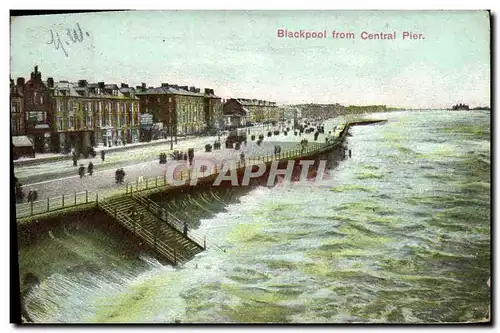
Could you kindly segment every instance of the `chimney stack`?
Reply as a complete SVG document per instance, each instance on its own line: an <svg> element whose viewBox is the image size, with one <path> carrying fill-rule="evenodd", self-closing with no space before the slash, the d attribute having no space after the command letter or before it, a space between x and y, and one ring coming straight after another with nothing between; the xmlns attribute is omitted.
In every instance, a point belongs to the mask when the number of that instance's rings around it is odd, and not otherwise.
<svg viewBox="0 0 500 333"><path fill-rule="evenodd" d="M98 86L100 89L104 89L105 87L105 83L103 82L98 82Z"/></svg>
<svg viewBox="0 0 500 333"><path fill-rule="evenodd" d="M195 87L194 86L190 86L189 89L189 91L194 92L195 92Z"/></svg>
<svg viewBox="0 0 500 333"><path fill-rule="evenodd" d="M128 84L124 83L121 83L121 88L128 88Z"/></svg>
<svg viewBox="0 0 500 333"><path fill-rule="evenodd" d="M170 87L169 86L169 84L167 83L161 83L161 87L166 88Z"/></svg>
<svg viewBox="0 0 500 333"><path fill-rule="evenodd" d="M54 79L51 77L50 76L47 80L47 84L48 88L53 88L54 86Z"/></svg>
<svg viewBox="0 0 500 333"><path fill-rule="evenodd" d="M188 86L180 86L179 88L184 90L189 91Z"/></svg>
<svg viewBox="0 0 500 333"><path fill-rule="evenodd" d="M210 89L209 88L205 88L204 91L205 94L210 94Z"/></svg>
<svg viewBox="0 0 500 333"><path fill-rule="evenodd" d="M78 83L78 87L86 87L87 85L87 81L85 80L79 80Z"/></svg>
<svg viewBox="0 0 500 333"><path fill-rule="evenodd" d="M17 77L17 86L18 86L22 88L24 87L25 83L25 79L23 77L19 77L18 79Z"/></svg>
<svg viewBox="0 0 500 333"><path fill-rule="evenodd" d="M198 93L200 93L200 88L195 88L195 92Z"/></svg>
<svg viewBox="0 0 500 333"><path fill-rule="evenodd" d="M145 91L146 87L146 83L141 83L142 87L142 89L144 89Z"/></svg>

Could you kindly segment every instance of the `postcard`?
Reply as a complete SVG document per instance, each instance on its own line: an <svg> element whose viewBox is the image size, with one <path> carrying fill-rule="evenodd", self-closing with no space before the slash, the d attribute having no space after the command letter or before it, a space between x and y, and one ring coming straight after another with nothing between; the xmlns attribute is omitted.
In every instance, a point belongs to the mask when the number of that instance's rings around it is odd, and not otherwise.
<svg viewBox="0 0 500 333"><path fill-rule="evenodd" d="M491 98L490 11L231 10L227 11L155 10L28 15L10 13L11 198L13 208L10 227L13 275L11 279L11 322L22 324L82 323L235 324L420 324L491 323Z"/></svg>

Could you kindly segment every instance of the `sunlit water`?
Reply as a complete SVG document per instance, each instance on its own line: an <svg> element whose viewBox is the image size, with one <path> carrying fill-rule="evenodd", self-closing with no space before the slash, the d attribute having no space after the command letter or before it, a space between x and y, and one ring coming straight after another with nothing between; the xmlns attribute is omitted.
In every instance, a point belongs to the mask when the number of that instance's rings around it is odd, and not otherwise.
<svg viewBox="0 0 500 333"><path fill-rule="evenodd" d="M427 111L380 114L372 116L390 120L385 124L351 128L347 143L353 153L352 158L344 160L320 182L284 183L273 188L261 187L231 193L222 191L194 198L177 212L209 239L209 249L192 260L186 268L177 269L160 264L148 254L135 255L113 235L94 230L57 230L33 245L20 249L22 274L30 271L40 276L44 282L30 293L26 302L33 319L42 322L175 322L247 323L256 322L313 323L385 322L396 323L478 321L487 315L490 298L486 282L490 273L490 114L486 112Z"/></svg>

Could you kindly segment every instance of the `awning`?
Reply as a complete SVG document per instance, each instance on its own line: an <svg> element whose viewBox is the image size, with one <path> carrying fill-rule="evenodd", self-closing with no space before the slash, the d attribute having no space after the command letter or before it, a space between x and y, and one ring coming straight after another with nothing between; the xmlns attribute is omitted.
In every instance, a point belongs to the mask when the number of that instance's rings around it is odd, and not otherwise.
<svg viewBox="0 0 500 333"><path fill-rule="evenodd" d="M13 136L12 139L12 143L14 147L33 147L33 144L30 139L26 136Z"/></svg>

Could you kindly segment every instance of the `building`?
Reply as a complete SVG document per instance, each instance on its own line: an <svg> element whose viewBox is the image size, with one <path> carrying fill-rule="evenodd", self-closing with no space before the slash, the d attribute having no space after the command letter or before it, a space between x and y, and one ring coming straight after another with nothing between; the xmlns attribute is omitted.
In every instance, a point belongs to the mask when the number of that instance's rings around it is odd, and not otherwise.
<svg viewBox="0 0 500 333"><path fill-rule="evenodd" d="M54 131L57 143L58 151L69 152L72 148L81 151L87 147L121 145L139 141L139 115L140 111L139 102L134 89L123 83L120 88L115 84L106 84L102 82L89 84L86 80L79 80L77 84L66 81L54 82L52 78L48 78L47 85L50 92L52 107L54 111L55 122Z"/></svg>
<svg viewBox="0 0 500 333"><path fill-rule="evenodd" d="M216 96L213 89L205 88L204 101L205 121L207 125L207 129L208 131L221 129L223 126L223 106L222 101L220 97Z"/></svg>
<svg viewBox="0 0 500 333"><path fill-rule="evenodd" d="M280 112L275 102L271 102L262 100L237 98L238 99L231 98L224 103L223 112L225 119L225 126L244 126L248 123L253 123L269 121L280 121Z"/></svg>
<svg viewBox="0 0 500 333"><path fill-rule="evenodd" d="M24 104L23 93L20 85L14 83L14 80L10 79L10 97L11 119L11 135L14 136L24 135L25 131L25 121Z"/></svg>
<svg viewBox="0 0 500 333"><path fill-rule="evenodd" d="M165 136L176 137L180 135L198 134L217 127L220 122L222 111L222 106L221 99L215 95L213 89L205 89L205 93L201 93L200 89L195 87L181 86L166 83L162 83L160 87L152 87L146 88L146 85L138 86L136 94L140 100L141 109L144 113L153 115L153 122L162 124ZM147 130L144 130L142 136L147 137Z"/></svg>
<svg viewBox="0 0 500 333"><path fill-rule="evenodd" d="M50 101L50 94L45 83L42 80L41 72L38 71L38 66L35 66L30 78L26 83L23 77L17 79L17 88L23 93L24 109L25 133L31 140L34 144L35 152L41 153L46 152L53 151L57 142L54 139L54 119Z"/></svg>

